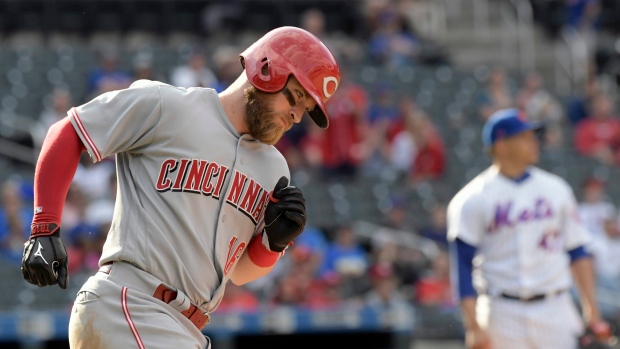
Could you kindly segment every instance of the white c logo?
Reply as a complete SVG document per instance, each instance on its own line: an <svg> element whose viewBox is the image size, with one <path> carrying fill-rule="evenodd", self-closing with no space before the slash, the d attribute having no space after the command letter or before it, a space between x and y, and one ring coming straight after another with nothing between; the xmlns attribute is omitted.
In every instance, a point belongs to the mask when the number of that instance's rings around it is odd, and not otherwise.
<svg viewBox="0 0 620 349"><path fill-rule="evenodd" d="M333 93L329 93L327 89L327 86L329 82L333 82L335 85L333 92L334 91L335 92L338 86L338 82L336 78L332 76L328 76L330 77L325 77L323 81L323 91L326 98L330 98L331 97Z"/></svg>

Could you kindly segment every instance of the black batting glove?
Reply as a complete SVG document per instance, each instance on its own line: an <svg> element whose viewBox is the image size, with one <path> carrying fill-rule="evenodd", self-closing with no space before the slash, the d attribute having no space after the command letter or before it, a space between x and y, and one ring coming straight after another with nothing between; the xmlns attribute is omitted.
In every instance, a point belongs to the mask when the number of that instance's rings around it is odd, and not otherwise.
<svg viewBox="0 0 620 349"><path fill-rule="evenodd" d="M284 175L278 181L270 197L265 213L265 230L269 243L270 250L276 252L281 252L292 243L295 238L303 231L306 221L306 215L305 200L300 189L293 186L288 186L289 181Z"/></svg>
<svg viewBox="0 0 620 349"><path fill-rule="evenodd" d="M31 237L25 244L21 269L25 280L30 283L40 287L57 284L63 289L67 289L68 279L68 271L67 266L68 260L66 250L59 237L59 227L55 224L33 224Z"/></svg>

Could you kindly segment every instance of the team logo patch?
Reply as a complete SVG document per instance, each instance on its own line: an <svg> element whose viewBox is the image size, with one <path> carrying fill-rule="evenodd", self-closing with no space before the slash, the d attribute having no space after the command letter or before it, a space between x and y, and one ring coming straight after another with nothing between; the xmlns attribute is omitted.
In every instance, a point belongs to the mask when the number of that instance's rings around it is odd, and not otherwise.
<svg viewBox="0 0 620 349"><path fill-rule="evenodd" d="M331 76L327 77L323 77L323 91L324 95L326 98L330 98L335 92L338 87L338 81L335 77ZM334 87L331 93L328 91L328 87L330 82L333 82Z"/></svg>
<svg viewBox="0 0 620 349"><path fill-rule="evenodd" d="M34 257L40 257L45 263L49 265L49 264L42 255L41 251L44 250L40 242L38 242L38 245L37 250L34 254Z"/></svg>

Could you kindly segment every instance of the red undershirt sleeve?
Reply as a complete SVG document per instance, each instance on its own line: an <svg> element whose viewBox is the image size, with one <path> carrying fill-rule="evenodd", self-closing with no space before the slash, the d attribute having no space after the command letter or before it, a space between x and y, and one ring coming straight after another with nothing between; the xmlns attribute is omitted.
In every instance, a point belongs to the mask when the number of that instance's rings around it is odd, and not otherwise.
<svg viewBox="0 0 620 349"><path fill-rule="evenodd" d="M38 225L54 223L59 227L61 223L62 214L66 197L79 163L82 151L86 149L73 127L69 118L66 117L51 126L44 141L36 166L34 178L34 211L33 228Z"/></svg>

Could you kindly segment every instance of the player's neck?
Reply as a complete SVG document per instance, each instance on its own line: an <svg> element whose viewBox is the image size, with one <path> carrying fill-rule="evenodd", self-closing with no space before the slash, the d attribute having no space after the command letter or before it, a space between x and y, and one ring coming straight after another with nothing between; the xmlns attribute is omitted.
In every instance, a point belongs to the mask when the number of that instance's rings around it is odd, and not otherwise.
<svg viewBox="0 0 620 349"><path fill-rule="evenodd" d="M243 72L238 79L225 90L219 93L220 102L227 116L237 131L241 134L245 134L249 132L245 119L246 111L244 101L244 89L250 86L245 74L245 72Z"/></svg>
<svg viewBox="0 0 620 349"><path fill-rule="evenodd" d="M520 178L527 171L530 166L526 164L518 164L505 162L496 160L493 164L497 168L499 173L506 177L511 178Z"/></svg>

